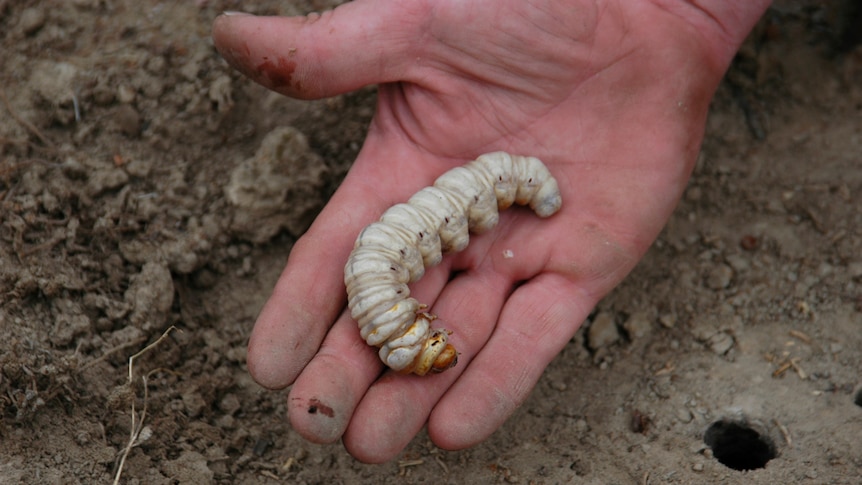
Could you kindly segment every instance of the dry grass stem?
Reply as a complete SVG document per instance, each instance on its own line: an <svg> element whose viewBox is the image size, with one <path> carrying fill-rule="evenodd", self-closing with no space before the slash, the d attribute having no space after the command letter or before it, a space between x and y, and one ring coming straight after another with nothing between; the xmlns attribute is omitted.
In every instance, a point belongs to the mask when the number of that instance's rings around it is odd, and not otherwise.
<svg viewBox="0 0 862 485"><path fill-rule="evenodd" d="M144 427L143 426L146 417L148 397L147 375L141 377L144 391L143 402L143 408L138 419L135 407L135 399L132 399L131 410L131 427L129 440L122 453L117 468L113 484L118 485L126 459L130 451L136 444ZM129 375L128 384L131 388L134 380L134 360L155 347L168 337L171 331L176 330L176 326L170 326L159 338L129 358Z"/></svg>

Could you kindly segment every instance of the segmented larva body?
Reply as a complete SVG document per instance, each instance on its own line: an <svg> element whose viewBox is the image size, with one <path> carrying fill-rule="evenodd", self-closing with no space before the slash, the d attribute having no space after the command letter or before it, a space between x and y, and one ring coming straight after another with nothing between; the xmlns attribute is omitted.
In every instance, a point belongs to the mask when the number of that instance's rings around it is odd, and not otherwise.
<svg viewBox="0 0 862 485"><path fill-rule="evenodd" d="M422 277L426 268L438 264L442 259L442 254L464 250L469 243L469 232L480 233L493 228L499 220L498 210L507 208L514 203L528 205L541 217L547 217L558 211L561 205L561 198L556 180L538 158L511 155L502 151L483 155L461 167L457 167L443 174L430 186L419 191L405 203L397 204L386 211L378 221L367 226L359 235L345 267L345 283L352 317L358 322L362 338L370 345L379 347L379 356L385 364L396 371L424 375L430 371L440 372L454 366L457 360L457 353L452 345L447 343L449 330L431 328L431 323L436 317L424 311L426 307L410 296L408 284Z"/></svg>

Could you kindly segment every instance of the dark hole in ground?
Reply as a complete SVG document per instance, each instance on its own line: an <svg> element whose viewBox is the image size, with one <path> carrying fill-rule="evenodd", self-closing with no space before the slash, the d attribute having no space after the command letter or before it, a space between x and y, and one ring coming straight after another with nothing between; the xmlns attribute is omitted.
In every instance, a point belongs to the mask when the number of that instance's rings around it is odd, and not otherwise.
<svg viewBox="0 0 862 485"><path fill-rule="evenodd" d="M860 387L856 392L854 396L854 404L858 406L862 407L862 387Z"/></svg>
<svg viewBox="0 0 862 485"><path fill-rule="evenodd" d="M707 429L703 441L712 449L713 455L720 463L734 470L751 470L765 467L766 463L777 456L775 446L772 440L744 423L722 420L714 423Z"/></svg>

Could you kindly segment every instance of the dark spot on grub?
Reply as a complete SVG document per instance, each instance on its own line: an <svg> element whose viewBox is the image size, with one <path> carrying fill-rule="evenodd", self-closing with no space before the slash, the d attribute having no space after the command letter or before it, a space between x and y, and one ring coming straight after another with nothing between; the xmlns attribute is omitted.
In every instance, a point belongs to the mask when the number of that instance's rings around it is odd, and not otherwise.
<svg viewBox="0 0 862 485"><path fill-rule="evenodd" d="M277 63L265 57L263 62L257 66L257 73L260 78L265 78L272 88L277 88L290 87L291 78L296 69L296 62L281 58L277 59Z"/></svg>
<svg viewBox="0 0 862 485"><path fill-rule="evenodd" d="M308 414L315 414L319 413L331 418L334 417L334 410L330 407L320 402L317 398L313 398L309 401Z"/></svg>

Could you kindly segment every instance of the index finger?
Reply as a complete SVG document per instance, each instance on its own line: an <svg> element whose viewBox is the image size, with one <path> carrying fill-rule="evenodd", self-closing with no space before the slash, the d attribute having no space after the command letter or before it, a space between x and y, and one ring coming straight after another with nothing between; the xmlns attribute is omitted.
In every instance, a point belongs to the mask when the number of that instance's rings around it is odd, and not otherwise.
<svg viewBox="0 0 862 485"><path fill-rule="evenodd" d="M305 365L315 354L326 333L345 304L346 295L343 289L343 264L352 248L355 235L363 225L374 218L379 209L377 203L355 204L355 200L372 201L368 194L364 194L361 187L346 183L336 193L306 233L293 246L286 266L256 322L249 340L247 362L249 372L260 385L272 389L281 389L291 384Z"/></svg>
<svg viewBox="0 0 862 485"><path fill-rule="evenodd" d="M433 181L435 160L372 132L345 180L309 229L294 245L286 267L258 318L249 341L247 363L251 375L260 385L272 389L281 389L291 384L317 351L328 330L337 319L346 302L343 269L356 238L364 226L377 219L390 205L406 199L419 188ZM400 170L399 166L413 168Z"/></svg>

